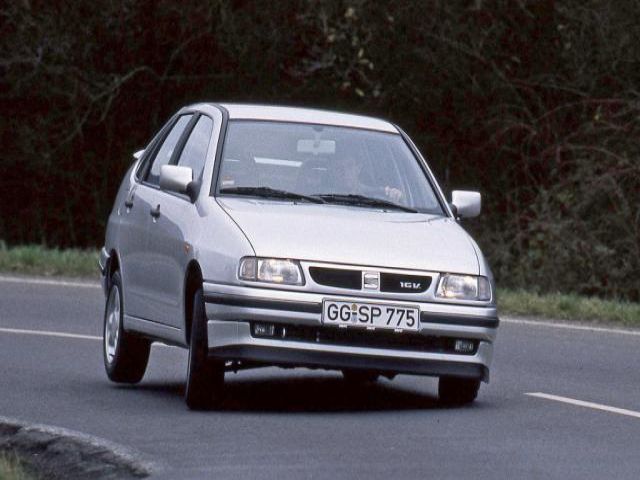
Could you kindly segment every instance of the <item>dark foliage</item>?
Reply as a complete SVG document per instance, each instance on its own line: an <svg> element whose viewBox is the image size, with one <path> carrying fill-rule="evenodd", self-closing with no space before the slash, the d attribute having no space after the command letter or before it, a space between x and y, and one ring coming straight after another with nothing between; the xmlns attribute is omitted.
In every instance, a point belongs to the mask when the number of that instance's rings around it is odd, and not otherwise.
<svg viewBox="0 0 640 480"><path fill-rule="evenodd" d="M100 244L115 190L136 149L145 145L154 131L181 105L204 99L309 105L367 113L389 118L404 127L416 140L447 188L478 188L485 195L482 220L467 223L489 257L501 284L639 299L640 277L640 3L629 0L443 1L380 2L374 1L140 1L32 2L22 0L0 6L0 132L1 140L0 237L11 243L34 242L60 246Z"/></svg>

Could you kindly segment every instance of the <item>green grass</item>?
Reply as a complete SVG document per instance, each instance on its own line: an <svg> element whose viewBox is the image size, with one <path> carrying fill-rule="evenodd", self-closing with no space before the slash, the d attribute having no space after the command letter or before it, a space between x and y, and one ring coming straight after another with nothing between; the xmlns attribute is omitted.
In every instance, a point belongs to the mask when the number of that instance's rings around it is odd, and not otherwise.
<svg viewBox="0 0 640 480"><path fill-rule="evenodd" d="M33 480L36 478L26 470L24 465L16 455L10 453L0 452L0 480Z"/></svg>
<svg viewBox="0 0 640 480"><path fill-rule="evenodd" d="M35 245L7 247L0 240L0 272L33 275L80 277L98 277L98 251L91 249L67 249L63 250L53 249Z"/></svg>
<svg viewBox="0 0 640 480"><path fill-rule="evenodd" d="M634 303L585 297L573 294L537 294L519 290L498 289L498 302L501 315L513 316L540 317L559 320L607 323L640 327L640 303ZM7 247L0 239L0 272L33 275L77 277L98 277L98 251L90 249L51 249L40 246L25 246Z"/></svg>
<svg viewBox="0 0 640 480"><path fill-rule="evenodd" d="M559 320L605 323L613 323L631 327L640 327L640 303L634 303L621 301L607 300L570 294L564 294L558 293L541 295L524 291L512 290L498 290L498 304L501 315L536 317L541 317Z"/></svg>

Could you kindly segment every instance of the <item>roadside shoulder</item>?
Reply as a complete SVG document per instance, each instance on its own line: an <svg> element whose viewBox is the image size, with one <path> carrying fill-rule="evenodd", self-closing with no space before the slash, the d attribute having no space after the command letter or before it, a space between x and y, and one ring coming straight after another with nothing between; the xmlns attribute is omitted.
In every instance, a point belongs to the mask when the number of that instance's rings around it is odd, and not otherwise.
<svg viewBox="0 0 640 480"><path fill-rule="evenodd" d="M512 324L529 325L543 327L594 332L599 333L607 333L640 336L640 329L636 329L622 326L614 323L580 320L562 320L537 317L531 317L506 315L499 318L501 322L507 324Z"/></svg>
<svg viewBox="0 0 640 480"><path fill-rule="evenodd" d="M43 478L62 479L75 479L94 478L98 479L115 478L131 479L147 477L153 472L153 464L149 461L145 460L141 454L125 447L100 438L66 429L44 425L30 424L15 419L0 417L0 451L15 454L25 462L31 470Z"/></svg>

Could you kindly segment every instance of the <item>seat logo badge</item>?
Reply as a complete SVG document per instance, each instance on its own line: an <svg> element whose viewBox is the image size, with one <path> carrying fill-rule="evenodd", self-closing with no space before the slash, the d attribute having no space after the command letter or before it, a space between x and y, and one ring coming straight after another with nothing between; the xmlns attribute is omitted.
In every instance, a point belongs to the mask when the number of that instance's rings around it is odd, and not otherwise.
<svg viewBox="0 0 640 480"><path fill-rule="evenodd" d="M362 282L364 289L373 290L379 290L380 280L380 274L377 272L363 272L363 282Z"/></svg>
<svg viewBox="0 0 640 480"><path fill-rule="evenodd" d="M400 284L401 288L405 289L418 290L422 287L420 282L402 282L401 280Z"/></svg>

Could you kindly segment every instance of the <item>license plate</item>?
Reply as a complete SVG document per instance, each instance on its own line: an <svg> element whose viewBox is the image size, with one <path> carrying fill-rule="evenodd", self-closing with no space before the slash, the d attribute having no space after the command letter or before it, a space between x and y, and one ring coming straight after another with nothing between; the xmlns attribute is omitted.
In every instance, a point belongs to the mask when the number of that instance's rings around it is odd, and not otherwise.
<svg viewBox="0 0 640 480"><path fill-rule="evenodd" d="M417 331L419 327L419 308L399 305L323 300L323 307L322 322L326 325L332 325L344 327L376 328L396 330L406 330Z"/></svg>

